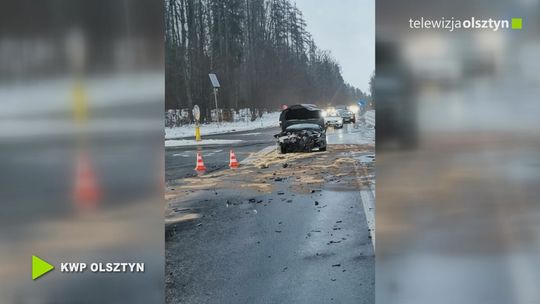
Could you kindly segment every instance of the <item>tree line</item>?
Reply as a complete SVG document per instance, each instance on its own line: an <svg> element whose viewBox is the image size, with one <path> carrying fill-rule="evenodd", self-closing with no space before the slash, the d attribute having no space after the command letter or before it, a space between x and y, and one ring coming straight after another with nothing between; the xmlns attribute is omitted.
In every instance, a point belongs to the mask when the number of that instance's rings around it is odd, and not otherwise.
<svg viewBox="0 0 540 304"><path fill-rule="evenodd" d="M192 108L195 104L200 107L202 119L207 120L214 105L213 90L207 74L214 73L218 76L221 85L218 96L220 108L229 109L251 108L255 110L266 109L277 109L281 104L312 103L322 106L331 105L349 104L362 98L370 98L365 93L345 82L341 74L341 68L329 52L318 48L309 32L301 11L288 0L165 0L165 29L166 109Z"/></svg>

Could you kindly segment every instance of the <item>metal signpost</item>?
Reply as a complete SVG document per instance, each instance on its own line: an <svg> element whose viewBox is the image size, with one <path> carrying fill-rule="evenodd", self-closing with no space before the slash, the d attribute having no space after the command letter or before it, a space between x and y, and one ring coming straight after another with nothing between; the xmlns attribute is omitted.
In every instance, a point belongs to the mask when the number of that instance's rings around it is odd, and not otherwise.
<svg viewBox="0 0 540 304"><path fill-rule="evenodd" d="M210 73L209 76L211 82L214 90L214 94L215 104L217 119L218 124L220 123L219 114L218 104L217 97L217 92L219 87L220 89L220 85L218 80L216 74Z"/></svg>
<svg viewBox="0 0 540 304"><path fill-rule="evenodd" d="M358 102L358 106L359 105L362 112L364 112L366 109L366 101L362 99L361 98Z"/></svg>

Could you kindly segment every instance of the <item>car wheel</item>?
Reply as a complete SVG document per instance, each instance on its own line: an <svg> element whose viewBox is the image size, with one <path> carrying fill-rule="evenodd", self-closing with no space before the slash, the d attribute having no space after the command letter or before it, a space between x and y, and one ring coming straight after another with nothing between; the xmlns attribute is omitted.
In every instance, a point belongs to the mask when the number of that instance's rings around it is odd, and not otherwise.
<svg viewBox="0 0 540 304"><path fill-rule="evenodd" d="M324 152L328 149L327 148L325 145L324 147L320 147L319 150L320 152Z"/></svg>
<svg viewBox="0 0 540 304"><path fill-rule="evenodd" d="M286 148L284 145L280 145L279 148L280 148L280 152L281 154L285 154L287 153Z"/></svg>

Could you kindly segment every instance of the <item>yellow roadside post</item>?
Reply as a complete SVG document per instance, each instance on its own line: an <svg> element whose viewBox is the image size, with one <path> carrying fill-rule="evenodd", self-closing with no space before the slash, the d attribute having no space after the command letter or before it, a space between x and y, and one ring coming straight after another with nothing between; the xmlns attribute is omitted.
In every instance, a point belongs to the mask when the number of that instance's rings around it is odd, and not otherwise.
<svg viewBox="0 0 540 304"><path fill-rule="evenodd" d="M192 113L195 120L195 133L196 141L201 141L200 125L199 120L200 122L200 110L197 104L193 108Z"/></svg>
<svg viewBox="0 0 540 304"><path fill-rule="evenodd" d="M73 117L76 122L80 124L87 122L88 114L87 97L86 92L82 78L83 77L76 77L78 78L75 83L72 90L73 112Z"/></svg>
<svg viewBox="0 0 540 304"><path fill-rule="evenodd" d="M195 129L195 133L196 141L201 141L200 127L198 121L197 121Z"/></svg>
<svg viewBox="0 0 540 304"><path fill-rule="evenodd" d="M84 35L75 29L68 34L66 45L66 50L68 57L70 67L74 76L74 83L71 91L72 111L72 117L77 124L82 125L86 123L88 119L88 105L87 94L85 84L86 43Z"/></svg>

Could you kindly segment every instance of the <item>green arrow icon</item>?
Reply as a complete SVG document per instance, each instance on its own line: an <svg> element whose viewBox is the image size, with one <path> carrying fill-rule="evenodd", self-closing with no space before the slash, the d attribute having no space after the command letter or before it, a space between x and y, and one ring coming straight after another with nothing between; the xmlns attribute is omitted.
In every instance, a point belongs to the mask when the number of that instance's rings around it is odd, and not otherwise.
<svg viewBox="0 0 540 304"><path fill-rule="evenodd" d="M32 279L34 280L49 272L55 268L53 265L38 257L34 255L32 257Z"/></svg>

